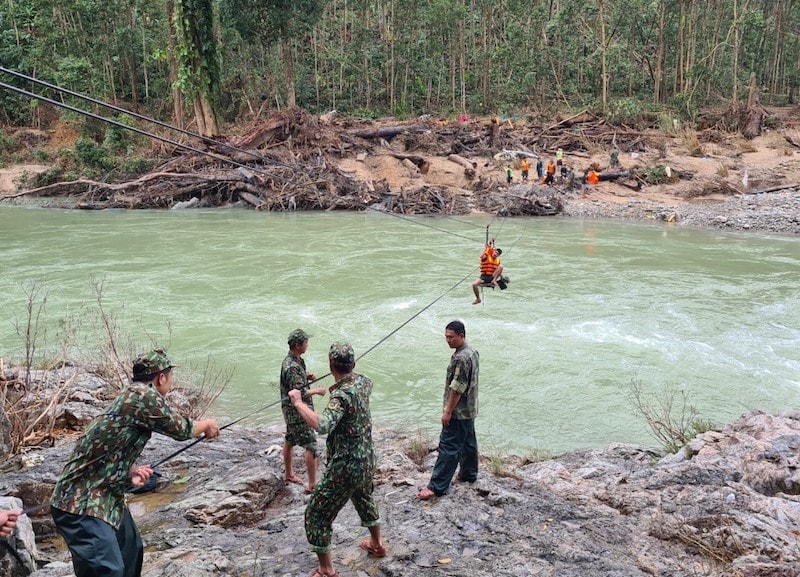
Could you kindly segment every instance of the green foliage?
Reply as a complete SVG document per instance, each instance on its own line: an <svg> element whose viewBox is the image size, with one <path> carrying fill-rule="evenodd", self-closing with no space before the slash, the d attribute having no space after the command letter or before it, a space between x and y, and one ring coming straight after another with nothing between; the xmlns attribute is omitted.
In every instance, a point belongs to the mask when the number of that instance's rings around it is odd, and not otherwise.
<svg viewBox="0 0 800 577"><path fill-rule="evenodd" d="M620 98L609 101L606 117L606 121L614 125L625 124L637 124L647 112L645 105L642 101L632 98Z"/></svg>
<svg viewBox="0 0 800 577"><path fill-rule="evenodd" d="M278 41L292 53L297 104L314 111L370 111L369 116L450 112L493 113L496 109L519 110L534 106L540 113L565 106L575 109L600 101L602 85L601 55L606 52L611 122L632 123L646 115L655 92L655 69L661 65L659 106L668 104L681 120L694 121L699 105L722 102L731 96L735 82L742 93L752 69L758 85L783 98L795 92L800 69L800 41L791 31L800 28L800 13L790 4L755 0L738 11L739 46L730 34L734 20L730 7L713 3L692 3L688 13L669 4L665 14L661 52L660 3L649 0L622 0L602 3L568 0L556 2L434 0L384 3L373 0L176 0L174 18L179 46L171 54L167 3L157 0L33 0L0 3L0 64L99 99L142 106L167 121L171 110L170 58L174 56L179 64L177 84L190 107L197 93L223 108L234 122L267 103L282 103L284 70ZM38 116L26 98L0 90L0 123L9 124L32 123ZM100 138L110 150L121 151L124 143ZM605 39L601 36L599 11L602 6L607 27ZM66 102L85 108L85 103L66 96ZM687 54L692 54L692 68L687 70ZM733 55L738 55L739 68L734 71ZM681 18L693 18L689 28Z"/></svg>
<svg viewBox="0 0 800 577"><path fill-rule="evenodd" d="M697 106L692 97L685 93L681 92L674 94L671 100L671 105L680 119L692 121L693 123L697 115Z"/></svg>
<svg viewBox="0 0 800 577"><path fill-rule="evenodd" d="M39 176L39 186L47 186L63 180L63 170L59 165L54 165L46 171Z"/></svg>
<svg viewBox="0 0 800 577"><path fill-rule="evenodd" d="M34 162L41 163L48 163L51 159L50 153L46 150L40 149L34 149L31 154L31 157Z"/></svg>
<svg viewBox="0 0 800 577"><path fill-rule="evenodd" d="M127 156L122 158L117 167L117 170L122 176L131 177L143 174L153 169L156 164L155 160L138 156L130 157Z"/></svg>
<svg viewBox="0 0 800 577"><path fill-rule="evenodd" d="M117 126L109 124L106 129L105 137L103 141L103 147L111 153L116 154L127 152L133 143L132 135L131 131L125 129ZM124 119L120 119L125 125Z"/></svg>
<svg viewBox="0 0 800 577"><path fill-rule="evenodd" d="M644 179L647 184L654 185L665 183L668 179L665 166L661 165L654 166L647 166L644 170Z"/></svg>
<svg viewBox="0 0 800 577"><path fill-rule="evenodd" d="M91 139L81 137L76 141L75 148L78 158L83 164L91 169L108 170L112 164L106 150Z"/></svg>
<svg viewBox="0 0 800 577"><path fill-rule="evenodd" d="M8 135L4 133L0 132L0 156L6 156L15 152L20 149L22 145L18 139L12 135Z"/></svg>

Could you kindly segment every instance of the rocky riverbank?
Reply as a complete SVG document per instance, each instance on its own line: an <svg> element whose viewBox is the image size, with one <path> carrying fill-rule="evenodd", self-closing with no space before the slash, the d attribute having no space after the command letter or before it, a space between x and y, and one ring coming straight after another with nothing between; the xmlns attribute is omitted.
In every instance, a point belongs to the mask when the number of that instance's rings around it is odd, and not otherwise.
<svg viewBox="0 0 800 577"><path fill-rule="evenodd" d="M564 205L564 216L634 221L658 220L672 225L738 231L749 231L793 235L800 235L800 192L797 188L777 191L757 194L742 194L723 198L686 200L675 197L660 197L652 198L645 195L616 196L610 199L607 193L595 194L592 190L584 199L577 193L570 194Z"/></svg>
<svg viewBox="0 0 800 577"><path fill-rule="evenodd" d="M576 451L541 461L483 455L477 483L455 485L450 495L422 504L415 497L418 488L426 483L436 456L436 443L385 429L374 433L380 468L374 483L389 555L381 560L366 555L357 545L366 532L349 504L334 524L334 561L341 577L491 576L616 577L660 576L665 577L793 577L800 574L800 462L800 410L777 415L749 412L719 431L705 432L674 456L633 445L613 445L601 450ZM164 464L158 490L129 498L146 545L144 577L219 577L306 576L315 568L315 556L308 552L302 518L307 497L301 487L282 483L282 424L254 429L230 427L215 441L199 443ZM33 507L46 501L71 449L73 439L61 437L54 447L31 451L8 460L0 468L0 494L9 496L0 505ZM63 577L72 575L67 553L54 534L48 514L24 517L16 537L9 541L29 568L1 552L0 575L28 575L35 568L34 577ZM59 409L61 422L84 423L100 406L84 411L103 395L95 376L76 378L70 400ZM156 434L139 462L157 462L183 445ZM298 451L295 467L304 471Z"/></svg>

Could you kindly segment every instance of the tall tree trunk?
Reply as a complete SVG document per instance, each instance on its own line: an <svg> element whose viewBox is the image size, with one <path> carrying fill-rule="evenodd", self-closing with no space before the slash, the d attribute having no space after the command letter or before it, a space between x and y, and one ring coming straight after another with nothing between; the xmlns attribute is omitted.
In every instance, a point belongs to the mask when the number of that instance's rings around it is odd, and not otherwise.
<svg viewBox="0 0 800 577"><path fill-rule="evenodd" d="M738 0L733 0L733 46L732 81L732 90L731 101L735 106L738 102L738 65L739 43Z"/></svg>
<svg viewBox="0 0 800 577"><path fill-rule="evenodd" d="M654 82L654 96L653 100L654 104L659 104L662 99L663 65L665 46L665 30L666 8L666 0L660 0L659 5L659 18L658 41L656 61L656 66Z"/></svg>
<svg viewBox="0 0 800 577"><path fill-rule="evenodd" d="M602 90L602 111L605 116L608 110L608 83L607 60L607 49L606 26L605 9L604 11L605 0L598 0L598 4L600 24L601 58Z"/></svg>
<svg viewBox="0 0 800 577"><path fill-rule="evenodd" d="M291 39L284 37L280 39L279 48L283 63L286 94L287 106L292 107L296 106L295 80L294 73L294 60L292 50Z"/></svg>
<svg viewBox="0 0 800 577"><path fill-rule="evenodd" d="M183 96L181 91L177 84L178 80L177 43L177 39L175 27L174 0L167 0L166 6L169 25L168 42L168 52L170 88L172 97L172 121L175 126L182 129L185 127L184 107Z"/></svg>

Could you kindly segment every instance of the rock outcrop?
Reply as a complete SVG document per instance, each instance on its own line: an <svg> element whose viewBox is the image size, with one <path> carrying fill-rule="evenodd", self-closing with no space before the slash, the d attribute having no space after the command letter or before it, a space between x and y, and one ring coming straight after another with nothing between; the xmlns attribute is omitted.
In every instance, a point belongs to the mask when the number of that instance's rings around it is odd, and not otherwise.
<svg viewBox="0 0 800 577"><path fill-rule="evenodd" d="M374 483L389 555L382 559L369 558L357 545L367 533L348 504L334 524L334 563L342 577L414 577L426 575L589 577L612 576L793 577L800 574L800 474L797 467L800 444L800 410L771 415L755 411L744 415L721 430L703 433L676 454L666 455L637 446L618 444L599 450L577 451L539 462L483 456L478 482L455 484L450 494L423 504L415 498L418 488L426 483L436 454L433 440L417 459L421 439L391 431L375 431L380 467ZM282 483L282 425L250 429L230 427L215 441L199 443L163 465L158 490L130 497L130 504L146 545L144 577L254 577L270 575L307 575L315 566L315 556L308 552L302 521L307 497L300 486ZM64 441L57 446L17 456L0 466L0 494L16 497L28 508L45 502L73 444ZM68 554L55 536L47 511L22 521L36 536L36 546L15 535L8 543L38 562L35 577L72 576ZM180 443L155 434L139 462L154 463L180 448ZM10 576L29 574L11 555L0 553L0 569ZM302 455L296 451L297 470L303 473Z"/></svg>

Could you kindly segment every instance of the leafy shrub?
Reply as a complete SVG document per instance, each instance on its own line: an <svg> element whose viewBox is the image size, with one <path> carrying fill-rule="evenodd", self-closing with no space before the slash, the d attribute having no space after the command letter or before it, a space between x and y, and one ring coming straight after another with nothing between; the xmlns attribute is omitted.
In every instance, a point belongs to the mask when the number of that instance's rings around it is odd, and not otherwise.
<svg viewBox="0 0 800 577"><path fill-rule="evenodd" d="M621 98L610 101L606 116L607 122L614 124L638 124L649 112L642 101L632 98Z"/></svg>
<svg viewBox="0 0 800 577"><path fill-rule="evenodd" d="M106 128L105 137L103 143L104 148L113 154L120 154L128 151L133 143L132 134L130 131L115 125L109 124ZM119 119L122 124L128 124L128 118L126 115Z"/></svg>
<svg viewBox="0 0 800 577"><path fill-rule="evenodd" d="M46 163L50 161L50 154L48 151L40 149L34 149L31 154L32 160L35 162Z"/></svg>
<svg viewBox="0 0 800 577"><path fill-rule="evenodd" d="M111 162L106 151L102 147L92 140L83 137L76 140L75 148L78 159L85 165L90 168L104 170L108 170L111 166Z"/></svg>
<svg viewBox="0 0 800 577"><path fill-rule="evenodd" d="M136 157L128 157L122 158L117 168L120 173L129 176L135 176L143 174L153 169L157 161L151 159L138 156Z"/></svg>
<svg viewBox="0 0 800 577"><path fill-rule="evenodd" d="M39 186L47 186L56 182L62 180L63 173L63 169L58 165L52 167L40 175L39 180Z"/></svg>

